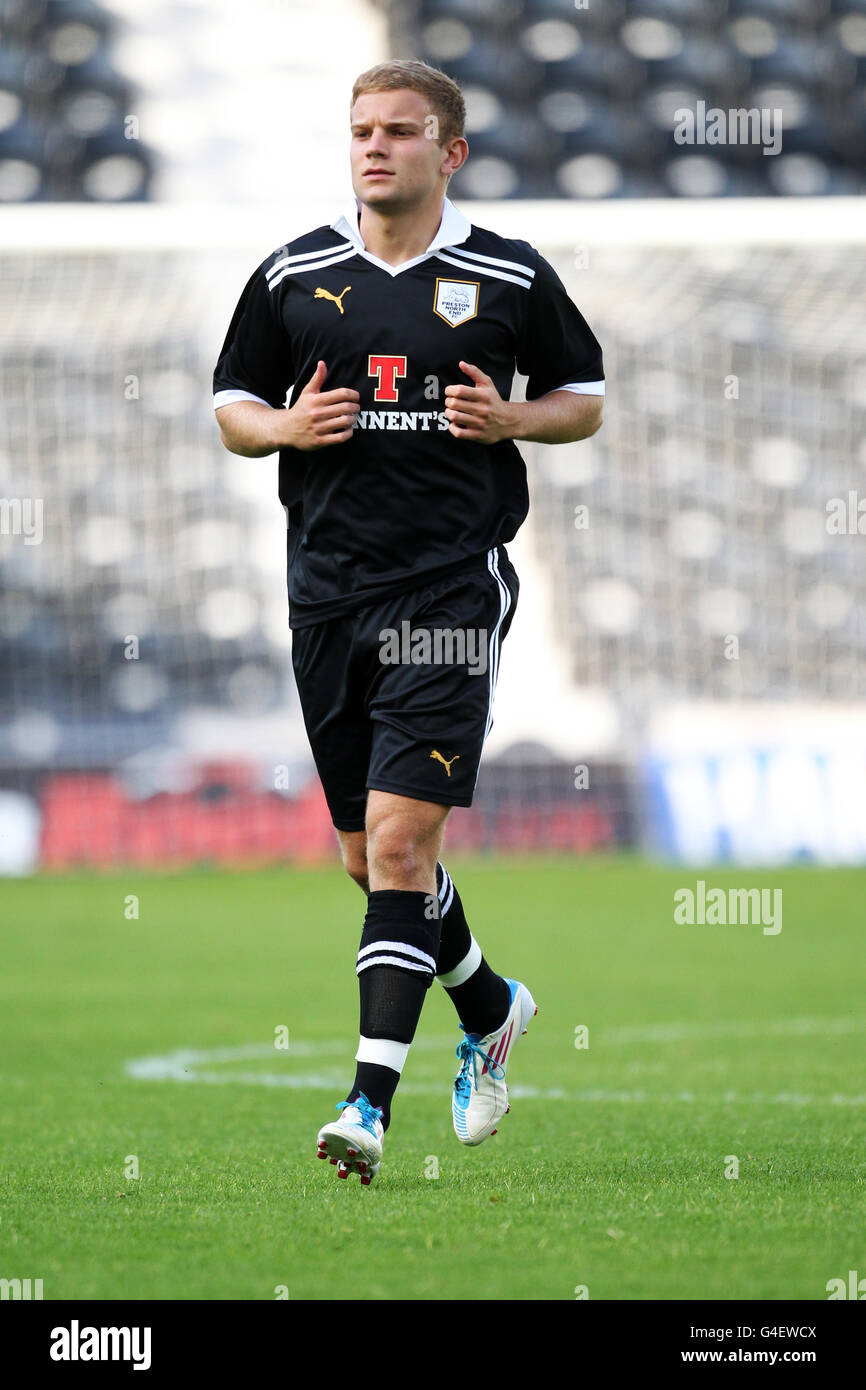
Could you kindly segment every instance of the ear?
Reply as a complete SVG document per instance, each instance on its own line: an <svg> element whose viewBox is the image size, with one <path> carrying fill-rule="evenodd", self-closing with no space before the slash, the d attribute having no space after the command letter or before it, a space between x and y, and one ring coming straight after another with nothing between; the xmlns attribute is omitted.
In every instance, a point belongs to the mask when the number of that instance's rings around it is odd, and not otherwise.
<svg viewBox="0 0 866 1390"><path fill-rule="evenodd" d="M440 166L440 173L450 176L457 172L467 160L469 149L467 141L462 137L455 137L446 146L442 162Z"/></svg>

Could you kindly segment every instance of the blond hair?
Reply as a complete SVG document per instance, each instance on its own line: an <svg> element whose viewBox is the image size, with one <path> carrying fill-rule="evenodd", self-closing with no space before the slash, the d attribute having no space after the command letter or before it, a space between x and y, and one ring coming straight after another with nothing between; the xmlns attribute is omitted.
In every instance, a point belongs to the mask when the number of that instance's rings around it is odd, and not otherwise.
<svg viewBox="0 0 866 1390"><path fill-rule="evenodd" d="M456 137L463 137L465 122L465 102L459 86L442 71L419 60L391 60L376 65L363 73L356 79L352 90L351 109L359 97L364 94L404 89L415 91L428 98L431 107L439 122L438 145L443 146Z"/></svg>

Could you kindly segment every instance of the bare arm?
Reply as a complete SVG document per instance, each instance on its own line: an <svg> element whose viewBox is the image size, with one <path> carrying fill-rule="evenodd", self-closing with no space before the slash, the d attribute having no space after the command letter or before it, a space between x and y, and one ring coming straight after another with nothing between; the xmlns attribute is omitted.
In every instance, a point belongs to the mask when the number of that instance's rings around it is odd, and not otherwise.
<svg viewBox="0 0 866 1390"><path fill-rule="evenodd" d="M320 389L327 373L326 363L319 361L314 374L290 409L275 409L258 401L241 401L219 407L216 412L222 442L229 451L245 457L264 457L285 446L308 451L347 441L352 435L359 408L359 393L347 387L324 392Z"/></svg>
<svg viewBox="0 0 866 1390"><path fill-rule="evenodd" d="M587 438L595 434L602 424L604 397L557 390L531 402L503 402L505 417L509 429L508 438L551 444L566 443Z"/></svg>
<svg viewBox="0 0 866 1390"><path fill-rule="evenodd" d="M460 367L474 382L473 386L458 385L446 387L446 413L450 431L455 437L490 443L511 439L554 444L571 442L590 437L601 427L604 398L596 395L585 395L563 390L555 390L533 401L515 402L503 400L491 379L471 363L461 362Z"/></svg>
<svg viewBox="0 0 866 1390"><path fill-rule="evenodd" d="M275 409L262 403L251 401L240 401L217 408L216 415L222 442L227 450L238 455L253 458L263 457L275 452L288 441L288 412L284 409Z"/></svg>

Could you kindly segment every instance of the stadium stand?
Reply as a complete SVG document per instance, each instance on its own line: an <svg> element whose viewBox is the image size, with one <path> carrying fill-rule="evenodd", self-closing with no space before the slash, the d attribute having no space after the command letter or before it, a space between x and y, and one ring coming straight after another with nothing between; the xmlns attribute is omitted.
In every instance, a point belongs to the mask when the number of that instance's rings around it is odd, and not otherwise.
<svg viewBox="0 0 866 1390"><path fill-rule="evenodd" d="M651 714L680 700L844 702L866 698L865 583L855 489L866 460L862 317L866 264L863 237L797 240L805 202L791 202L790 227L773 243L761 232L767 204L724 204L755 236L643 239L629 196L666 198L672 234L690 196L768 195L778 209L789 194L860 192L866 152L866 11L863 0L621 0L580 9L570 0L394 0L362 25L368 45L341 49L339 81L326 88L328 119L300 153L296 180L312 172L318 221L336 215L345 150L345 95L358 58L376 61L376 23L389 25L391 51L436 61L466 85L472 157L450 190L473 219L534 242L551 261L602 341L611 389L604 429L592 440L555 449L525 446L534 500L520 564L528 594L545 583L553 636L537 667L521 666L519 621L505 656L506 685L473 809L454 817L453 841L466 847L584 848L633 843L640 837L639 763ZM155 144L125 138L123 124L134 97L127 72L153 73L166 56L148 27L178 8L158 2L135 16L133 0L0 0L0 199L8 203L182 201L206 188L245 209L253 185L277 207L266 234L254 214L234 241L206 222L188 237L189 208L153 227L154 241L115 232L67 246L57 226L43 245L0 231L0 800L0 830L36 824L43 864L147 862L248 858L324 854L333 846L292 683L273 462L229 457L218 443L210 403L210 370L241 285L269 249L310 222L267 174L285 137L225 96L232 30L224 0L183 11L182 42L205 55L188 85L213 134L179 141L154 115ZM702 102L724 109L762 105L783 110L784 150L766 157L759 145L680 146L672 136L676 112ZM585 199L616 200L607 211L630 230L614 239L584 230ZM44 543L28 544L14 508L44 502ZM322 48L298 77L297 101L309 102L330 59ZM182 116L182 71L165 66L160 109ZM295 0L267 19L283 37L310 7ZM828 530L826 505L855 497L846 532ZM262 85L277 93L281 48L260 60ZM569 689L555 718L550 675L555 654ZM592 787L575 799L575 763L592 761ZM160 209L85 209L86 217L145 216ZM505 231L507 204L529 197L536 203ZM505 201L475 212L479 197Z"/></svg>
<svg viewBox="0 0 866 1390"><path fill-rule="evenodd" d="M855 194L862 191L866 152L863 81L866 70L866 14L861 0L691 0L615 0L602 4L565 0L525 0L504 5L488 0L394 0L386 6L395 56L419 56L445 69L465 87L472 160L453 180L454 196L493 198L752 196ZM705 110L782 111L783 151L767 156L762 140L680 145L674 139L675 111L696 108L701 101Z"/></svg>
<svg viewBox="0 0 866 1390"><path fill-rule="evenodd" d="M133 88L111 63L116 22L108 10L94 0L0 0L0 202L78 201L101 202L142 201L149 197L154 168L153 152L140 140L135 121Z"/></svg>

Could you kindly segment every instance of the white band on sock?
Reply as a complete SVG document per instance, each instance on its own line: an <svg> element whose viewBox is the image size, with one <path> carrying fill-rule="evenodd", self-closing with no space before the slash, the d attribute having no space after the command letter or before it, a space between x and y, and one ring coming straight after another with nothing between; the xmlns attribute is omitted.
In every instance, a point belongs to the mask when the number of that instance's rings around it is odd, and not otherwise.
<svg viewBox="0 0 866 1390"><path fill-rule="evenodd" d="M469 951L464 958L454 969L447 973L436 975L439 982L447 989L453 988L466 982L479 968L482 958L482 952L472 933Z"/></svg>
<svg viewBox="0 0 866 1390"><path fill-rule="evenodd" d="M361 966L361 962L367 957L382 955L388 951L401 953L423 963L421 967L413 966L406 962L407 968L427 968L430 973L434 973L436 963L435 958L422 950L404 942L387 940L377 940L359 951L357 958L359 968L367 968ZM367 960L366 964L373 964L373 960Z"/></svg>
<svg viewBox="0 0 866 1390"><path fill-rule="evenodd" d="M388 1039L370 1039L361 1035L354 1060L387 1067L396 1072L401 1074L409 1049L410 1044Z"/></svg>

